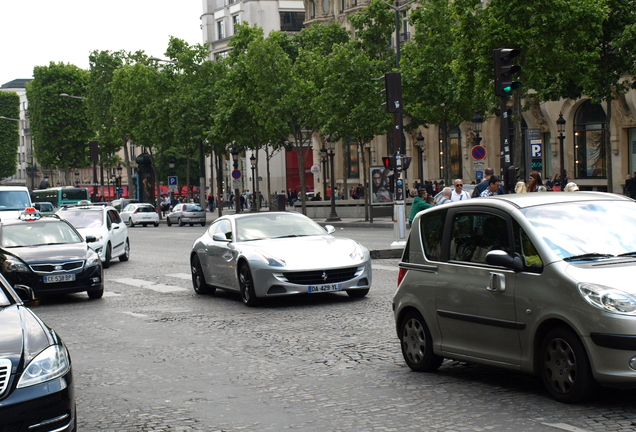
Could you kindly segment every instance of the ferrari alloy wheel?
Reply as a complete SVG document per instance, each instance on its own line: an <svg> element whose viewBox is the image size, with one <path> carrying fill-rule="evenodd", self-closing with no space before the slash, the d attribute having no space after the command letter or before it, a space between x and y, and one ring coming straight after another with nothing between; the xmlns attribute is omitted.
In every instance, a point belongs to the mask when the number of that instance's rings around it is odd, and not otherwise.
<svg viewBox="0 0 636 432"><path fill-rule="evenodd" d="M246 264L242 264L239 269L239 285L241 298L244 304L249 307L256 306L258 302L258 300L255 294L252 276L249 268Z"/></svg>

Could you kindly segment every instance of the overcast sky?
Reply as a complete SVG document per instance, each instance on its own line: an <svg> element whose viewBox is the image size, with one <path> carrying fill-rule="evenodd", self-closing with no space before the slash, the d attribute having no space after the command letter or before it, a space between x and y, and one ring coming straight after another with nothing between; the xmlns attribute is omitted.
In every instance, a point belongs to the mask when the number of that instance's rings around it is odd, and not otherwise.
<svg viewBox="0 0 636 432"><path fill-rule="evenodd" d="M144 50L149 56L163 57L170 36L174 36L192 44L202 43L201 20L202 0L0 0L0 85L19 78L32 78L34 66L47 65L51 62L61 62L74 64L82 68L88 69L88 56L93 50L128 51Z"/></svg>

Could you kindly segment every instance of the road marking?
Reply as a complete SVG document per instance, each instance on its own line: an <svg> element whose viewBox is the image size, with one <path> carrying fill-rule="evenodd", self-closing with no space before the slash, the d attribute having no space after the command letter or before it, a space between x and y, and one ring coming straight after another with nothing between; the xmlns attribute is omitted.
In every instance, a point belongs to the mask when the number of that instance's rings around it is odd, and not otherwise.
<svg viewBox="0 0 636 432"><path fill-rule="evenodd" d="M163 293L187 291L187 289L181 287L157 283L143 280L139 279L129 278L119 278L117 279L112 279L112 281L140 288L144 288Z"/></svg>
<svg viewBox="0 0 636 432"><path fill-rule="evenodd" d="M191 280L192 275L189 273L176 273L174 274L169 274L165 276L181 279L186 280Z"/></svg>
<svg viewBox="0 0 636 432"><path fill-rule="evenodd" d="M380 265L372 264L372 269L384 270L397 271L399 270L399 267L395 266Z"/></svg>
<svg viewBox="0 0 636 432"><path fill-rule="evenodd" d="M547 426L563 430L570 432L589 432L588 430L580 428L563 423L541 423Z"/></svg>
<svg viewBox="0 0 636 432"><path fill-rule="evenodd" d="M128 311L118 311L121 313L137 318L147 318L148 316L148 315L137 313L132 312Z"/></svg>

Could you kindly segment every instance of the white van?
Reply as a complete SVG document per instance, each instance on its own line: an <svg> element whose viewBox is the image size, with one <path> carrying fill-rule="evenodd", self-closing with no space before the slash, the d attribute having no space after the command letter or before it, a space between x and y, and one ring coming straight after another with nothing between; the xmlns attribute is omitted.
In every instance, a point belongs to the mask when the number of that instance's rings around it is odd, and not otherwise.
<svg viewBox="0 0 636 432"><path fill-rule="evenodd" d="M32 206L32 203L29 191L27 187L19 186L0 186L0 220L10 218L18 218L21 212L26 208Z"/></svg>

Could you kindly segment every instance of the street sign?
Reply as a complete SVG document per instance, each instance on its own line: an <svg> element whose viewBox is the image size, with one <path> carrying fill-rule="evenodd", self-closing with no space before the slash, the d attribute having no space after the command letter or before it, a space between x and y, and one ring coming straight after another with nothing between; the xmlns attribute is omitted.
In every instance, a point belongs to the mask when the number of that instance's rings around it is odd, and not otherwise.
<svg viewBox="0 0 636 432"><path fill-rule="evenodd" d="M168 176L168 191L171 192L177 192L178 186L178 177L176 176Z"/></svg>
<svg viewBox="0 0 636 432"><path fill-rule="evenodd" d="M311 168L311 173L316 174L320 173L320 166L317 164L313 164Z"/></svg>
<svg viewBox="0 0 636 432"><path fill-rule="evenodd" d="M233 179L232 182L232 188L235 189L241 189L242 186L241 183L240 179Z"/></svg>
<svg viewBox="0 0 636 432"><path fill-rule="evenodd" d="M237 169L234 169L231 174L233 179L237 180L241 178L241 171Z"/></svg>
<svg viewBox="0 0 636 432"><path fill-rule="evenodd" d="M531 141L531 157L534 158L541 158L542 156L542 144L540 140L536 140Z"/></svg>
<svg viewBox="0 0 636 432"><path fill-rule="evenodd" d="M477 145L472 148L471 153L473 159L478 160L483 160L486 156L486 150L485 146Z"/></svg>

